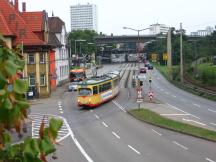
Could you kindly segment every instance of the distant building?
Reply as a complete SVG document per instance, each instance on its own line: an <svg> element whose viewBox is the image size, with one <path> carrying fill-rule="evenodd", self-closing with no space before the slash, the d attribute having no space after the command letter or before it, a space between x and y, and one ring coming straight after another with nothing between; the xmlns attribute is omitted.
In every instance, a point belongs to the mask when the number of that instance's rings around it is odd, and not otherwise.
<svg viewBox="0 0 216 162"><path fill-rule="evenodd" d="M60 85L66 81L67 81L69 73L69 63L68 59L69 55L68 54L68 50L66 44L66 38L67 38L66 34L66 30L65 23L58 17L50 17L48 18L49 30L49 44L53 45L56 48L52 49L54 50L54 56L50 55L50 69L52 81L51 79L51 85L52 89L55 89L55 87Z"/></svg>
<svg viewBox="0 0 216 162"><path fill-rule="evenodd" d="M81 4L71 6L70 8L71 24L71 31L76 30L83 30L87 29L89 30L93 30L97 31L97 6L93 4L89 4L89 3L85 5L79 5Z"/></svg>
<svg viewBox="0 0 216 162"><path fill-rule="evenodd" d="M198 30L195 32L191 32L191 35L194 36L204 36L211 35L212 34L214 30L213 27L207 26L205 30Z"/></svg>
<svg viewBox="0 0 216 162"><path fill-rule="evenodd" d="M149 30L149 34L154 35L162 33L164 34L167 33L169 28L164 24L159 24L158 23L150 25Z"/></svg>

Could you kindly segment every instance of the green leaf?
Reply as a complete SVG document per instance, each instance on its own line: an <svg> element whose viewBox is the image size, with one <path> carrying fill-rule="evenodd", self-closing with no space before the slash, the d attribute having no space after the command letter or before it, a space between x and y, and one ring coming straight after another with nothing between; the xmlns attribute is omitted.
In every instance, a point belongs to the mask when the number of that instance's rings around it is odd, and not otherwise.
<svg viewBox="0 0 216 162"><path fill-rule="evenodd" d="M63 125L63 121L60 119L51 118L49 124L50 128L53 130L58 131L61 127Z"/></svg>
<svg viewBox="0 0 216 162"><path fill-rule="evenodd" d="M15 82L13 84L14 91L19 94L25 94L27 92L28 88L28 82L24 80L17 79L16 81L15 79Z"/></svg>
<svg viewBox="0 0 216 162"><path fill-rule="evenodd" d="M4 102L3 103L3 107L6 109L12 109L13 106L10 100L11 99L6 98Z"/></svg>
<svg viewBox="0 0 216 162"><path fill-rule="evenodd" d="M40 151L38 143L38 140L36 139L27 139L29 140L25 141L25 146L23 151L25 158L34 159L39 155Z"/></svg>
<svg viewBox="0 0 216 162"><path fill-rule="evenodd" d="M5 71L6 70L8 74L13 75L15 75L17 70L18 67L19 69L19 66L18 66L11 61L12 60L7 60L5 67Z"/></svg>
<svg viewBox="0 0 216 162"><path fill-rule="evenodd" d="M22 108L26 108L25 109L30 107L30 104L28 102L22 101L16 101L18 107Z"/></svg>
<svg viewBox="0 0 216 162"><path fill-rule="evenodd" d="M52 144L52 143L48 137L45 138L40 141L40 148L42 152L46 155L47 155L55 151L56 150L54 146L54 144Z"/></svg>
<svg viewBox="0 0 216 162"><path fill-rule="evenodd" d="M11 142L11 138L9 134L8 133L4 133L3 136L3 143L6 143L4 144L9 143Z"/></svg>
<svg viewBox="0 0 216 162"><path fill-rule="evenodd" d="M6 85L7 81L4 76L3 76L1 72L0 73L0 89L4 89L2 88Z"/></svg>
<svg viewBox="0 0 216 162"><path fill-rule="evenodd" d="M4 96L6 93L7 92L3 89L1 90L0 91L0 96Z"/></svg>

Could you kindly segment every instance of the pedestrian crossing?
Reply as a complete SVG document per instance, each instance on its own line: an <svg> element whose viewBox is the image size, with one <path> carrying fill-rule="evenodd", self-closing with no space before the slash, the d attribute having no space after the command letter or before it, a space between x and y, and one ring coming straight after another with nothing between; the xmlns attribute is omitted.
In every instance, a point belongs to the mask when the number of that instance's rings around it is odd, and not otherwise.
<svg viewBox="0 0 216 162"><path fill-rule="evenodd" d="M30 114L29 117L31 121L32 125L32 137L35 138L39 138L39 132L40 126L42 122L43 118L44 119L45 127L48 127L49 125L49 120L52 118L59 119L63 120L63 124L61 128L58 132L58 136L56 140L58 142L62 141L63 140L69 136L70 134L69 127L68 129L68 124L65 118L59 116L48 114Z"/></svg>

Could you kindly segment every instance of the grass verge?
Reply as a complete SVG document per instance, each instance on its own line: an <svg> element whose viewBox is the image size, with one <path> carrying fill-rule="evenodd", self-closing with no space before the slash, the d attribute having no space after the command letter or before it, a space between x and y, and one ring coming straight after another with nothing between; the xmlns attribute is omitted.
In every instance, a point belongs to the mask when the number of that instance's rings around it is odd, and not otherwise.
<svg viewBox="0 0 216 162"><path fill-rule="evenodd" d="M206 129L195 126L180 122L176 121L163 117L156 113L150 110L146 109L134 109L127 112L139 120L155 125L156 126L157 126L171 130L182 133L190 135L204 139L216 142L216 132L211 130Z"/></svg>

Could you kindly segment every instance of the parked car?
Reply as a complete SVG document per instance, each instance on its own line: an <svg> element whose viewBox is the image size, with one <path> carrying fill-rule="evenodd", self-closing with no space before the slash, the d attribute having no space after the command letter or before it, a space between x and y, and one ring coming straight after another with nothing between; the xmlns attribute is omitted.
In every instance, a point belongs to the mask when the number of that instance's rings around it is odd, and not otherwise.
<svg viewBox="0 0 216 162"><path fill-rule="evenodd" d="M70 82L68 87L68 91L76 91L77 90L77 86L78 82Z"/></svg>
<svg viewBox="0 0 216 162"><path fill-rule="evenodd" d="M148 70L152 70L153 68L153 67L150 63L148 66Z"/></svg>
<svg viewBox="0 0 216 162"><path fill-rule="evenodd" d="M142 68L140 68L140 73L146 73L146 68L144 67Z"/></svg>

